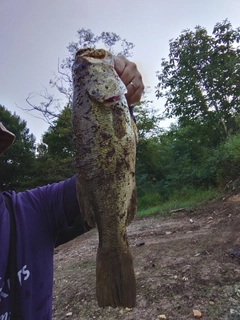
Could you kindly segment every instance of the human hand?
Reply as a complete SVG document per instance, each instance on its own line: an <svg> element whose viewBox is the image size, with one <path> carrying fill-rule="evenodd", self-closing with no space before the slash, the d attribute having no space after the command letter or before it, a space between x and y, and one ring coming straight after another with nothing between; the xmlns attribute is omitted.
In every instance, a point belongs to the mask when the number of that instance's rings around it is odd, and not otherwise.
<svg viewBox="0 0 240 320"><path fill-rule="evenodd" d="M142 93L144 89L144 85L142 79L142 77L137 68L136 64L128 60L123 56L117 56L115 59L115 69L121 79L126 86L127 90L126 98L129 106L132 104L140 101Z"/></svg>

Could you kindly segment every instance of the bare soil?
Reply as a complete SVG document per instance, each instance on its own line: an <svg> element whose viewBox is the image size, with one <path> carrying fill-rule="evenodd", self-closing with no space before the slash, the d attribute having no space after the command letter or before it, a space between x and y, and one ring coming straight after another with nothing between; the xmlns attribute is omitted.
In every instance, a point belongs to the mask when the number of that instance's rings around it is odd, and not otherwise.
<svg viewBox="0 0 240 320"><path fill-rule="evenodd" d="M220 199L198 208L194 208L187 212L180 211L171 216L165 217L154 216L142 219L136 218L128 228L128 236L134 263L137 286L137 306L132 310L120 308L99 308L97 304L95 284L95 262L98 243L98 235L95 229L57 248L55 254L55 267L53 313L53 320L70 319L108 319L139 320L172 319L177 320L194 319L193 310L199 310L202 314L201 319L225 319L236 320L240 318L240 193Z"/></svg>

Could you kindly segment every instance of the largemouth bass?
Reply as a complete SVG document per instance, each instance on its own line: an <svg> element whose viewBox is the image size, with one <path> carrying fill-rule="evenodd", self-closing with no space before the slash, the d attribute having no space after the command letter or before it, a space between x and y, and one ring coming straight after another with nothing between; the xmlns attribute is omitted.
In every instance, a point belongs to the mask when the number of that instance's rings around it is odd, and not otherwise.
<svg viewBox="0 0 240 320"><path fill-rule="evenodd" d="M135 124L131 118L128 105L125 98L126 88L114 69L114 58L110 53L104 50L82 49L77 52L73 66L73 88L74 88L72 117L74 147L76 155L75 162L77 181L77 195L82 215L90 226L97 225L99 236L99 244L96 263L96 289L98 303L100 307L110 306L115 307L121 306L130 308L136 305L136 285L132 257L127 240L126 227L134 218L137 206L135 175L136 142L137 136Z"/></svg>

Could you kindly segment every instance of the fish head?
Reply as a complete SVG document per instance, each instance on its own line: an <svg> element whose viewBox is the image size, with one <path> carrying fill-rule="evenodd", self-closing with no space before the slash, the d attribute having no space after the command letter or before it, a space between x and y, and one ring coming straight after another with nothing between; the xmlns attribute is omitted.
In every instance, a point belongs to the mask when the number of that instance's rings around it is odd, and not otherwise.
<svg viewBox="0 0 240 320"><path fill-rule="evenodd" d="M114 68L114 56L110 53L102 49L97 50L91 49L82 49L77 52L75 60L73 67L73 73L78 74L78 81L82 79L83 81L81 85L84 86L90 99L102 103L106 104L110 103L111 104L118 101L124 101L127 106L127 103L125 97L127 91L126 87L116 72Z"/></svg>

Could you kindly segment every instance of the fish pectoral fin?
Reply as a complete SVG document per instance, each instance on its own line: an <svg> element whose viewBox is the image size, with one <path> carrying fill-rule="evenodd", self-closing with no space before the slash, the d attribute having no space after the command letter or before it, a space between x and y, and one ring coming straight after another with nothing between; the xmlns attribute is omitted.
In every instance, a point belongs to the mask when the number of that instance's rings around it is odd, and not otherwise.
<svg viewBox="0 0 240 320"><path fill-rule="evenodd" d="M96 223L95 222L94 212L93 208L89 199L85 198L83 202L83 209L80 211L82 211L83 219L87 222L90 227L95 227ZM81 205L80 207L82 207Z"/></svg>
<svg viewBox="0 0 240 320"><path fill-rule="evenodd" d="M127 220L126 225L128 226L133 220L136 214L137 210L137 194L136 185L134 185L134 187L132 191L132 195L130 201L127 212Z"/></svg>
<svg viewBox="0 0 240 320"><path fill-rule="evenodd" d="M94 210L93 208L91 198L90 200L89 195L86 191L86 188L84 188L84 184L82 184L78 183L78 178L77 180L77 185L76 183L77 191L77 196L80 209L83 219L87 222L90 227L95 227L96 222L95 224Z"/></svg>
<svg viewBox="0 0 240 320"><path fill-rule="evenodd" d="M138 130L136 125L133 119L131 119L131 122L134 133L136 143L137 145L139 141L138 134Z"/></svg>

